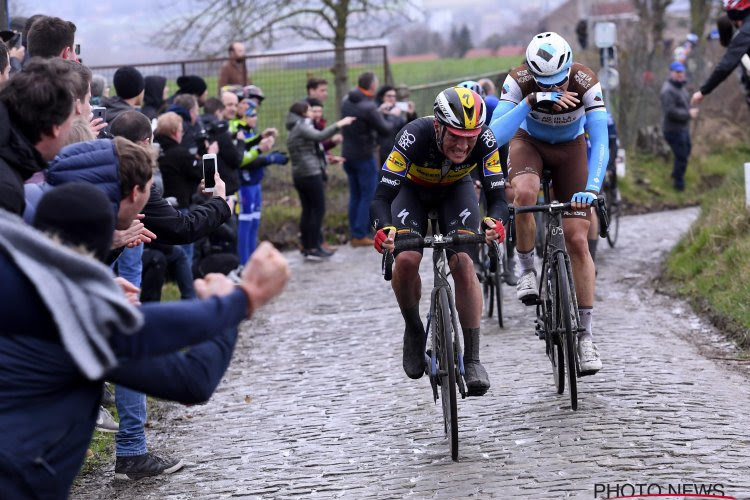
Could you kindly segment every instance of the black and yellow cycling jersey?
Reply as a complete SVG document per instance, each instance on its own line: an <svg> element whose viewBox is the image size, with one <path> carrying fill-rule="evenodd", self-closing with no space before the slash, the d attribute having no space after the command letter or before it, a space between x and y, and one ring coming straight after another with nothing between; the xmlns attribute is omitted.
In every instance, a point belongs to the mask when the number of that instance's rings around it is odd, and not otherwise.
<svg viewBox="0 0 750 500"><path fill-rule="evenodd" d="M407 184L420 191L429 191L433 195L449 192L448 188L468 176L473 170L477 170L488 200L488 216L507 222L507 205L504 195L504 180L497 143L492 131L484 125L474 148L464 162L455 164L443 154L437 142L433 116L416 119L408 124L397 134L393 148L381 169L379 181L374 200L371 206L371 220L376 228L391 225L391 204L398 194L402 184Z"/></svg>

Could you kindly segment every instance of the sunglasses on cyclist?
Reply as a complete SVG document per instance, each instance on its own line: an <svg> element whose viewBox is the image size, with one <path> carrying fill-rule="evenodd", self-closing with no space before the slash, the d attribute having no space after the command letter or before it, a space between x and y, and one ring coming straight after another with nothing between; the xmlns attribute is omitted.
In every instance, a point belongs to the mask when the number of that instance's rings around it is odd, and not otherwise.
<svg viewBox="0 0 750 500"><path fill-rule="evenodd" d="M541 82L535 77L535 81L538 86L542 89L546 90L555 88L560 87L568 81L569 77L570 71L568 70L563 78L558 82L550 84L546 84Z"/></svg>

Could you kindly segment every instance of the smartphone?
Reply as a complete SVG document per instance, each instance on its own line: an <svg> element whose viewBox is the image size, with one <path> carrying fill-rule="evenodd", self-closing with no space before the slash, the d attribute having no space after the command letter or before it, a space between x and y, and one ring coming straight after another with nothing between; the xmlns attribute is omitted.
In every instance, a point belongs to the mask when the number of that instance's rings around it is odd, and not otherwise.
<svg viewBox="0 0 750 500"><path fill-rule="evenodd" d="M103 120L105 119L106 113L106 109L105 107L97 106L92 106L92 111L93 115L92 120L97 118L101 118Z"/></svg>
<svg viewBox="0 0 750 500"><path fill-rule="evenodd" d="M215 175L217 162L215 154L206 154L202 156L203 162L203 176L205 183L205 187L204 191L210 193L214 192L215 182L214 173Z"/></svg>
<svg viewBox="0 0 750 500"><path fill-rule="evenodd" d="M399 108L404 112L408 112L409 105L408 102L401 101L397 101L395 105Z"/></svg>

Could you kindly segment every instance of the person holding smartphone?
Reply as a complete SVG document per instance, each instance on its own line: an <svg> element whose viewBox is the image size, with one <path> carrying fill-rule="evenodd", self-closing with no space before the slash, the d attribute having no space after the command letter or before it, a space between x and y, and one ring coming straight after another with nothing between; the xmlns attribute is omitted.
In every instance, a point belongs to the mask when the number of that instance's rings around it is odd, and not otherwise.
<svg viewBox="0 0 750 500"><path fill-rule="evenodd" d="M380 87L376 95L376 103L385 120L392 126L392 132L388 134L378 136L379 152L379 165L384 164L393 147L396 133L407 123L406 116L406 110L399 104L406 104L408 107L408 103L401 103L397 101L396 90L393 86L385 85Z"/></svg>

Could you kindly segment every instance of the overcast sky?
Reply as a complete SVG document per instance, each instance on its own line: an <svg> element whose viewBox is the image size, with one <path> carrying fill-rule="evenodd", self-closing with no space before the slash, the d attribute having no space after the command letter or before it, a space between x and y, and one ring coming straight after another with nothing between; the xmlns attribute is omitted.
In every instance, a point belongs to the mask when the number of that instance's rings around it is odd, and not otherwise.
<svg viewBox="0 0 750 500"><path fill-rule="evenodd" d="M39 0L11 0L11 15L29 15L40 13L57 16L74 22L77 27L76 42L81 44L81 57L87 65L96 65L162 61L187 58L189 54L169 53L149 44L153 35L172 16L191 7L191 0L129 0L125 1ZM478 41L507 24L519 7L546 10L558 4L563 0L472 0L470 4L453 0L419 0L432 16L432 24L435 29L448 29L453 22L466 22L475 33L474 42Z"/></svg>

